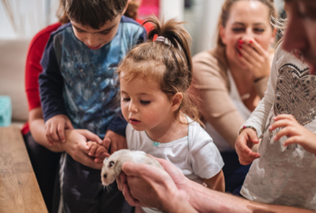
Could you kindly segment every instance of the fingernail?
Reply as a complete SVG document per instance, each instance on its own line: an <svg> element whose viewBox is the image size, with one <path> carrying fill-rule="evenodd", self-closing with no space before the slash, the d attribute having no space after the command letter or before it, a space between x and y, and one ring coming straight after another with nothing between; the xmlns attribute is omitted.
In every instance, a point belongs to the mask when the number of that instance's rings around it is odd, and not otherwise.
<svg viewBox="0 0 316 213"><path fill-rule="evenodd" d="M241 40L237 41L241 44L243 44L243 41Z"/></svg>
<svg viewBox="0 0 316 213"><path fill-rule="evenodd" d="M240 45L237 46L239 47L237 48L242 49L242 46Z"/></svg>
<svg viewBox="0 0 316 213"><path fill-rule="evenodd" d="M239 57L242 57L242 54L240 53L238 53Z"/></svg>
<svg viewBox="0 0 316 213"><path fill-rule="evenodd" d="M248 42L251 44L254 42L251 40Z"/></svg>

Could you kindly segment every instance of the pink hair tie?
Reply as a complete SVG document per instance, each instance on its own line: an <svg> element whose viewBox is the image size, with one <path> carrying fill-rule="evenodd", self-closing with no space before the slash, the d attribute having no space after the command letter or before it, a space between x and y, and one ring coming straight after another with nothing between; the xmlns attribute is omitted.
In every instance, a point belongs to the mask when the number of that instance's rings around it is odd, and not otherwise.
<svg viewBox="0 0 316 213"><path fill-rule="evenodd" d="M161 36L158 36L156 40L155 41L165 42L165 37Z"/></svg>

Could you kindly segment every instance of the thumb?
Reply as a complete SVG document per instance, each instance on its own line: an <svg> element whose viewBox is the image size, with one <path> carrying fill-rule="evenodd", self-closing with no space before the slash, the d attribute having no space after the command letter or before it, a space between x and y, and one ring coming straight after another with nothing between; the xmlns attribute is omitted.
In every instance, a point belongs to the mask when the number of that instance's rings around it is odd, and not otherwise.
<svg viewBox="0 0 316 213"><path fill-rule="evenodd" d="M80 133L89 141L94 141L100 143L102 143L102 140L95 134L87 130L80 131Z"/></svg>
<svg viewBox="0 0 316 213"><path fill-rule="evenodd" d="M258 144L259 142L258 136L257 135L255 131L249 131L248 136L251 142L255 144Z"/></svg>
<svg viewBox="0 0 316 213"><path fill-rule="evenodd" d="M102 142L103 145L108 151L110 147L112 141L111 138L107 137L105 137Z"/></svg>

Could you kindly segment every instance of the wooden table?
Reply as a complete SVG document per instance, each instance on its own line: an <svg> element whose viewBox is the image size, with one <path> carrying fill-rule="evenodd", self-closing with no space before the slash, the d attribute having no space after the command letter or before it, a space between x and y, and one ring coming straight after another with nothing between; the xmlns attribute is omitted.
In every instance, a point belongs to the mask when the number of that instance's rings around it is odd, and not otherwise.
<svg viewBox="0 0 316 213"><path fill-rule="evenodd" d="M20 129L17 127L2 127L0 130L0 213L48 213L31 164Z"/></svg>

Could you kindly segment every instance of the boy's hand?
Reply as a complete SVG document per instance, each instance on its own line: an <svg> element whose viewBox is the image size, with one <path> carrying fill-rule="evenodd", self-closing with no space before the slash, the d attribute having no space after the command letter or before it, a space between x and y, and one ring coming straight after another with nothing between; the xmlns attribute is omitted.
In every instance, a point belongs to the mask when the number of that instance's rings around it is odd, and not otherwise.
<svg viewBox="0 0 316 213"><path fill-rule="evenodd" d="M65 115L59 114L61 115L57 115L51 118L45 122L45 126L46 136L49 143L51 145L55 142L65 142L66 140L65 133L65 129L73 129L73 127L68 117Z"/></svg>
<svg viewBox="0 0 316 213"><path fill-rule="evenodd" d="M127 149L127 145L126 138L110 130L108 130L103 140L102 144L106 149L111 151L111 154L121 149Z"/></svg>
<svg viewBox="0 0 316 213"><path fill-rule="evenodd" d="M255 159L260 157L260 154L252 151L252 149L251 149L254 145L259 143L259 140L256 133L253 129L249 128L247 128L243 130L238 137L235 143L235 148L239 158L240 164L245 165L249 165Z"/></svg>
<svg viewBox="0 0 316 213"><path fill-rule="evenodd" d="M105 158L110 156L108 152L105 147L96 143L97 142L88 141L87 144L87 150L89 150L89 156L94 157L94 162L98 163L102 163Z"/></svg>
<svg viewBox="0 0 316 213"><path fill-rule="evenodd" d="M288 146L288 145L296 143L302 146L305 150L314 154L316 154L316 134L310 131L303 126L299 124L296 120L292 115L282 114L283 115L279 115L274 118L275 123L270 126L268 130L272 131L278 128L283 128L276 135L274 139L274 141L280 140L281 137L286 136L288 137L286 141L284 142L283 146Z"/></svg>

